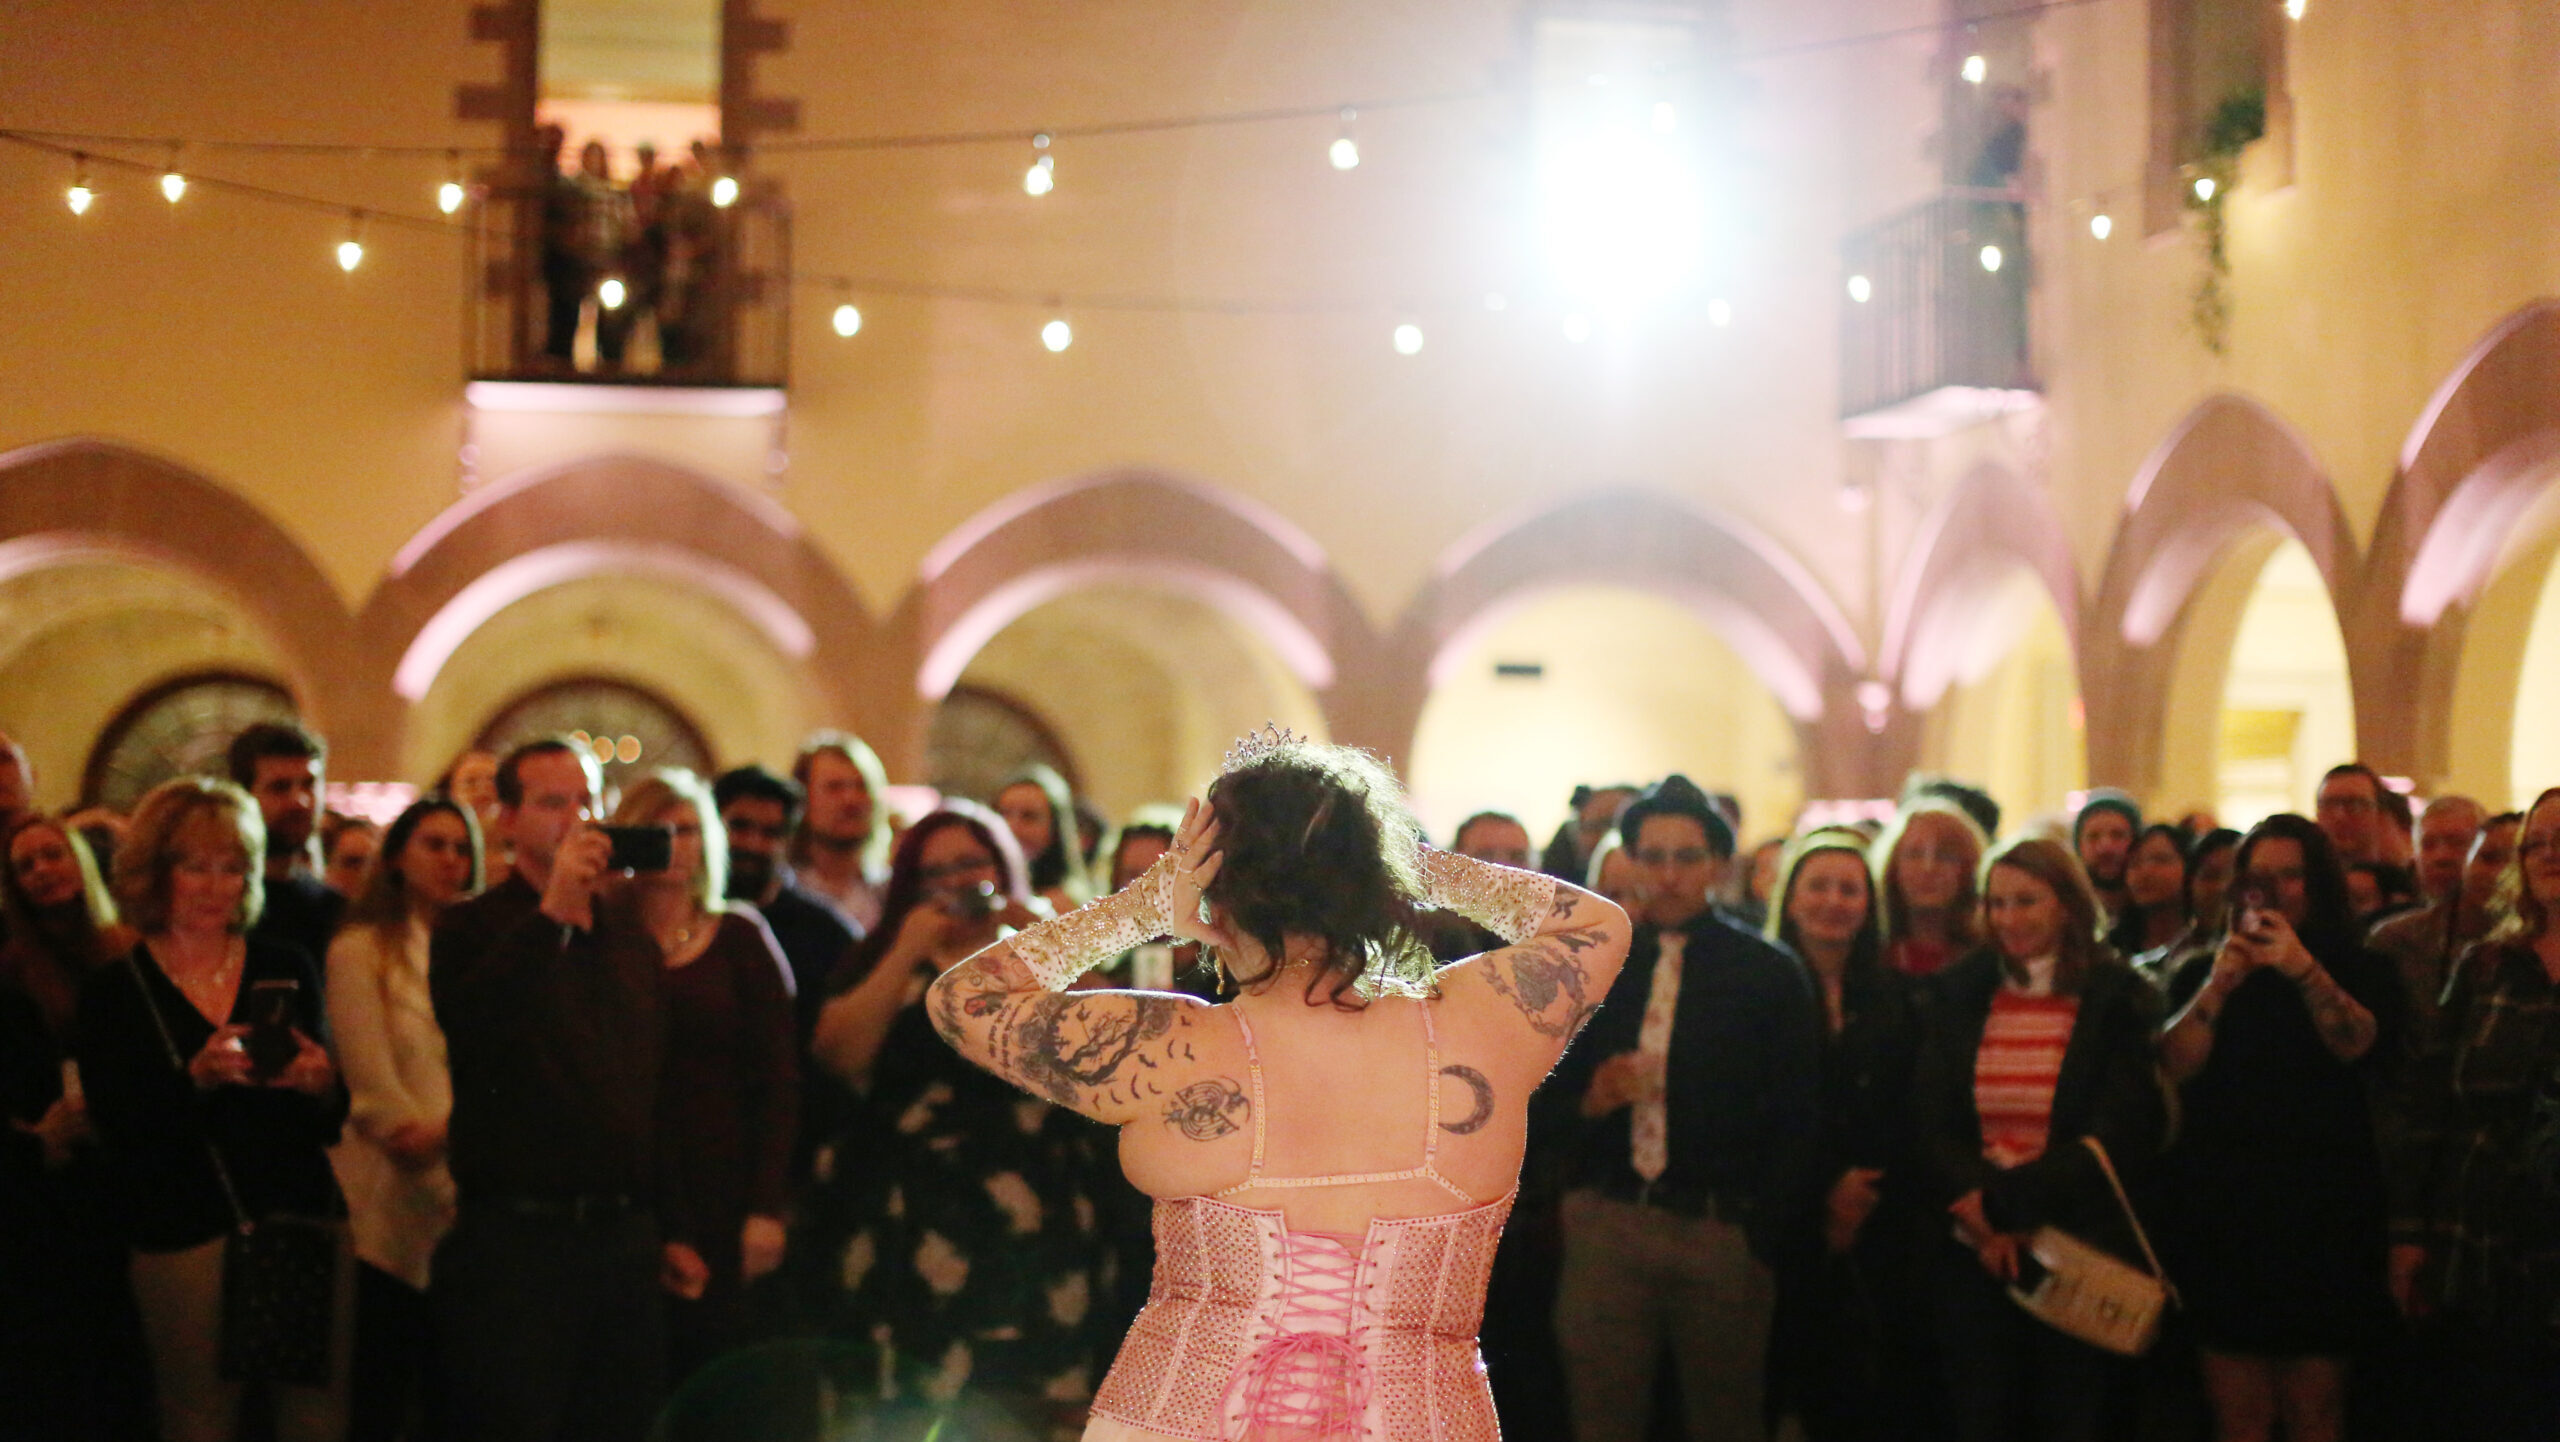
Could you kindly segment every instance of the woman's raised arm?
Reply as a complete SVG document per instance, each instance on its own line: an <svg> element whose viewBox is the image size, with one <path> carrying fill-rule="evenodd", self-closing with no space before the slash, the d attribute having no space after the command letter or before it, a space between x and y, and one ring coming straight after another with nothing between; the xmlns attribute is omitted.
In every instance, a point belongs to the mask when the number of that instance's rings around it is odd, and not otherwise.
<svg viewBox="0 0 2560 1442"><path fill-rule="evenodd" d="M1467 917L1511 944L1442 969L1443 983L1476 978L1518 1012L1528 1029L1562 1048L1604 1001L1627 955L1632 928L1624 911L1606 898L1544 874L1483 862L1425 847L1421 858L1428 902Z"/></svg>

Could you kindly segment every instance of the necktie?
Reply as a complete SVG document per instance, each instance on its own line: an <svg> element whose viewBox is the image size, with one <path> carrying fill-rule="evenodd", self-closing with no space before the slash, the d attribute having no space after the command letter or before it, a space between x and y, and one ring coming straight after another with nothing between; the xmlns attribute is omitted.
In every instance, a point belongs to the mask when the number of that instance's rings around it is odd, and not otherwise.
<svg viewBox="0 0 2560 1442"><path fill-rule="evenodd" d="M1637 1052L1647 1061L1650 1074L1660 1076L1669 1051L1682 970L1686 937L1683 932L1660 932L1660 953L1651 980L1647 1003L1639 1031ZM1658 1180L1667 1166L1667 1112L1663 1088L1652 1088L1632 1106L1632 1166L1647 1183Z"/></svg>

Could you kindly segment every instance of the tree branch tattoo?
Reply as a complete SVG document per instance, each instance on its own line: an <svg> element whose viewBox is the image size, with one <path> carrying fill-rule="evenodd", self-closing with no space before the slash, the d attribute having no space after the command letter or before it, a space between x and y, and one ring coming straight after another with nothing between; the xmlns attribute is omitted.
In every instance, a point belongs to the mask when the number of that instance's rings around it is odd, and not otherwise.
<svg viewBox="0 0 2560 1442"><path fill-rule="evenodd" d="M1234 1133L1250 1117L1251 1103L1244 1090L1231 1078L1221 1077L1192 1083L1176 1092L1164 1109L1164 1121L1193 1141L1211 1141Z"/></svg>
<svg viewBox="0 0 2560 1442"><path fill-rule="evenodd" d="M1135 1086L1131 1071L1159 1065L1139 1055L1143 1046L1173 1030L1181 1004L1170 998L1117 996L1084 998L1071 994L1040 994L1007 1020L997 1039L997 1066L1029 1089L1059 1105L1073 1107L1084 1090L1100 1090L1113 1101L1135 1100L1135 1093L1122 1097L1120 1088Z"/></svg>
<svg viewBox="0 0 2560 1442"><path fill-rule="evenodd" d="M1461 1064L1452 1064L1441 1068L1441 1075L1453 1077L1466 1084L1472 1094L1473 1108L1468 1117L1455 1121L1443 1121L1439 1124L1443 1130L1455 1135L1469 1135L1479 1130L1490 1120L1494 1105L1494 1091L1488 1079L1477 1069Z"/></svg>

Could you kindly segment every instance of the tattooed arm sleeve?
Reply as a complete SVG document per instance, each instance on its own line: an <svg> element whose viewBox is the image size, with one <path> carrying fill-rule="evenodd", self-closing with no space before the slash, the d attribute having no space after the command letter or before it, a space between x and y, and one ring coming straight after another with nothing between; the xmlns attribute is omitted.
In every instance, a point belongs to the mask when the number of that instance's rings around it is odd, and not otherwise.
<svg viewBox="0 0 2560 1442"><path fill-rule="evenodd" d="M1450 983L1475 976L1521 1018L1530 1035L1559 1050L1597 1009L1610 990L1625 959L1630 937L1629 918L1615 903L1569 883L1542 877L1547 898L1535 924L1514 944L1468 960L1442 973ZM1517 876L1523 873L1481 863L1464 862L1481 870Z"/></svg>
<svg viewBox="0 0 2560 1442"><path fill-rule="evenodd" d="M965 1058L1045 1101L1113 1125L1168 1115L1168 1108L1196 1078L1193 1027L1206 1006L1191 998L1151 993L1102 990L1062 992L1049 990L1012 949L1017 938L998 942L938 977L927 996L928 1013L941 1037Z"/></svg>

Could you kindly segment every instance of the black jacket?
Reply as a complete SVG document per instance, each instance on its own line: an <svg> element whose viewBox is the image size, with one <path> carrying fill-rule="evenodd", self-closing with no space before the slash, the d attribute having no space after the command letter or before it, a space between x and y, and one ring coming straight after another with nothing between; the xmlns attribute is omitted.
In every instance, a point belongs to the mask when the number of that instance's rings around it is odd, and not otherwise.
<svg viewBox="0 0 2560 1442"><path fill-rule="evenodd" d="M1820 1021L1809 979L1796 958L1704 911L1689 923L1667 1066L1667 1168L1653 1190L1656 1196L1713 1196L1721 1206L1739 1209L1756 1251L1770 1259L1813 1162L1818 1122ZM1541 1096L1557 1113L1574 1114L1601 1060L1636 1049L1660 948L1661 929L1648 923L1635 929L1628 959L1599 1011L1562 1059ZM1631 1161L1631 1108L1576 1123L1565 1185L1627 1195L1641 1185Z"/></svg>
<svg viewBox="0 0 2560 1442"><path fill-rule="evenodd" d="M1915 1080L1920 1166L1930 1220L1942 1219L1945 1207L1971 1190L1982 1190L1989 1220L2002 1231L2026 1231L2046 1223L2130 1252L2135 1244L2104 1176L2080 1137L2095 1134L2129 1186L2162 1149L2168 1132L2168 1104L2155 1056L2161 1009L2157 994L2133 970L2112 958L2092 966L2083 979L2078 1012L2054 1092L2048 1143L2039 1159L2004 1171L1986 1160L1974 1092L1976 1058L2001 973L1996 953L1985 946L1931 978Z"/></svg>

